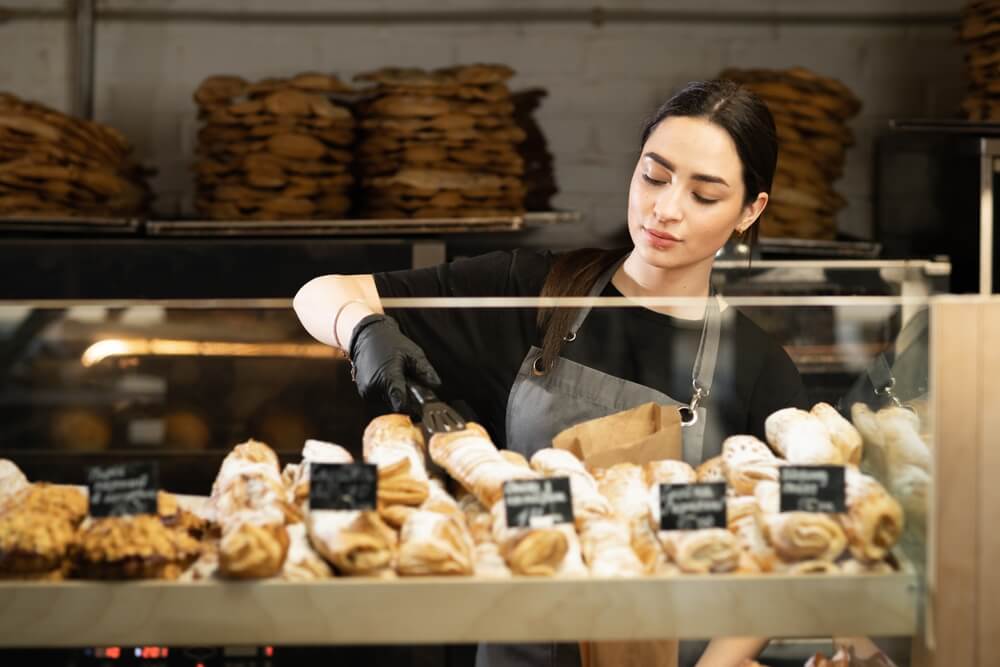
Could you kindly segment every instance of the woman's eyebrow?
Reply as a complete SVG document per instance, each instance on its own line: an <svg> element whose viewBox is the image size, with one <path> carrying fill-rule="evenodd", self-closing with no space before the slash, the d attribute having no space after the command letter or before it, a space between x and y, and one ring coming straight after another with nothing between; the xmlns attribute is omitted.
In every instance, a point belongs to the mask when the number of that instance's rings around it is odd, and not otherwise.
<svg viewBox="0 0 1000 667"><path fill-rule="evenodd" d="M692 179L704 182L719 184L729 187L728 182L718 176L696 173L691 176ZM676 171L674 165L667 159L654 152L648 152L642 157L648 158L656 162L671 171Z"/></svg>

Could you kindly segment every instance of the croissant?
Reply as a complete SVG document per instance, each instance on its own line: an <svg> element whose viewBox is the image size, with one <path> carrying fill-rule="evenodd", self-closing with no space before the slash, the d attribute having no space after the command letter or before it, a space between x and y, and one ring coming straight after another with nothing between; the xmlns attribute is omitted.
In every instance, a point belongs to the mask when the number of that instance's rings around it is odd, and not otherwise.
<svg viewBox="0 0 1000 667"><path fill-rule="evenodd" d="M401 531L397 571L402 575L471 575L474 570L474 544L465 527L456 517L425 510L414 510L408 517Z"/></svg>
<svg viewBox="0 0 1000 667"><path fill-rule="evenodd" d="M536 479L540 476L532 470L510 462L502 456L481 426L470 422L464 431L436 434L431 438L430 449L432 460L444 469L471 493L475 495L485 507L490 508L503 497L503 483L516 479Z"/></svg>
<svg viewBox="0 0 1000 667"><path fill-rule="evenodd" d="M605 470L602 478L598 483L599 490L610 503L616 518L628 524L635 518L645 518L648 514L648 492L643 469L638 465L627 463L619 463Z"/></svg>
<svg viewBox="0 0 1000 667"><path fill-rule="evenodd" d="M851 554L860 561L876 561L884 559L899 539L903 528L903 515L901 507L875 479L860 472L856 467L848 466L845 471L847 513L839 515L841 523L846 534Z"/></svg>
<svg viewBox="0 0 1000 667"><path fill-rule="evenodd" d="M825 402L821 402L814 405L810 412L821 421L829 433L832 443L840 450L842 459L846 463L857 465L861 463L863 451L863 440L857 429L834 408Z"/></svg>
<svg viewBox="0 0 1000 667"><path fill-rule="evenodd" d="M425 456L426 446L421 429L413 424L409 416L401 414L388 414L377 417L370 421L363 434L362 442L364 460L379 465L401 458L408 458L411 462L411 469L416 476L423 470L426 476Z"/></svg>
<svg viewBox="0 0 1000 667"><path fill-rule="evenodd" d="M847 539L842 529L835 519L828 515L805 512L785 512L768 516L764 522L765 532L770 543L780 558L787 562L813 560L834 561L843 553L847 545Z"/></svg>
<svg viewBox="0 0 1000 667"><path fill-rule="evenodd" d="M791 464L841 464L845 461L840 450L832 442L829 433L821 420L809 413L796 408L785 408L770 415L765 421L765 433L768 444Z"/></svg>
<svg viewBox="0 0 1000 667"><path fill-rule="evenodd" d="M764 443L752 436L740 435L727 438L723 443L722 466L728 483L735 493L741 495L752 495L757 484L761 481L779 481L779 466L783 464Z"/></svg>

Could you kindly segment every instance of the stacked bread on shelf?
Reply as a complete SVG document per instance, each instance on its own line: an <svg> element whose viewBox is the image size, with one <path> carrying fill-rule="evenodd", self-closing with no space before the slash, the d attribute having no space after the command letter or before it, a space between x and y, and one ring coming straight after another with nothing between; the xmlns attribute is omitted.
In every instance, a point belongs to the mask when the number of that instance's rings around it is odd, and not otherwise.
<svg viewBox="0 0 1000 667"><path fill-rule="evenodd" d="M199 214L211 219L236 220L340 219L346 215L351 205L349 192L353 182L351 171L356 122L348 106L337 101L336 95L352 90L332 75L310 72L285 79L264 79L253 84L237 76L208 76L193 94L203 124L198 133L196 173L197 198L195 203Z"/></svg>
<svg viewBox="0 0 1000 667"><path fill-rule="evenodd" d="M762 98L774 117L779 145L778 163L768 206L762 218L760 232L762 236L833 240L837 232L836 215L846 204L846 200L834 190L833 183L843 175L846 151L854 142L854 135L847 123L861 109L861 102L849 88L839 81L799 67L786 70L747 69L726 69L719 77L736 81Z"/></svg>
<svg viewBox="0 0 1000 667"><path fill-rule="evenodd" d="M1000 2L993 0L980 0L966 4L962 10L959 37L965 48L966 69L969 80L969 88L960 106L967 119L975 121L994 121L1000 119Z"/></svg>
<svg viewBox="0 0 1000 667"><path fill-rule="evenodd" d="M472 423L463 431L432 435L429 443L407 416L392 414L373 419L363 435L364 460L377 469L376 507L365 510L315 510L309 503L311 463L352 464L353 456L339 445L311 440L303 448L302 461L279 470L277 455L266 445L252 440L237 446L225 457L207 502L197 515L180 508L176 498L161 491L158 515L88 519L85 494L75 488L28 482L13 463L0 460L0 577L40 579L83 578L281 579L307 582L337 576L378 577L442 575L505 578L518 575L548 577L630 577L728 573L849 574L892 572L891 551L903 531L903 508L877 480L858 469L864 444L861 433L830 406L820 403L809 412L793 408L776 411L766 421L766 444L752 436L733 436L724 441L722 454L695 468L674 459L590 469L568 450L542 448L528 460L515 452L497 450L484 428ZM816 464L845 466L846 512L834 514L780 511L780 471L783 466ZM547 526L509 527L503 485L514 480L537 480L549 477L569 478L574 522ZM661 530L660 484L726 483L727 526L694 530ZM890 460L898 488L905 488L917 468L924 471L915 420L888 410L874 414L856 406L857 418L870 444ZM429 467L428 456L456 483L454 497Z"/></svg>
<svg viewBox="0 0 1000 667"><path fill-rule="evenodd" d="M386 68L357 75L356 80L374 84L368 100L361 105L360 120L362 135L357 154L362 183L361 215L373 218L440 218L509 215L524 210L524 160L516 148L526 137L514 119L514 105L506 82L514 73L504 65L468 65L428 71L408 68Z"/></svg>
<svg viewBox="0 0 1000 667"><path fill-rule="evenodd" d="M514 115L518 126L524 131L525 139L518 146L519 153L524 161L525 209L529 211L548 211L553 209L551 199L558 191L555 175L554 157L549 149L547 140L535 116L535 112L547 94L546 89L535 88L513 93L512 98L515 109Z"/></svg>
<svg viewBox="0 0 1000 667"><path fill-rule="evenodd" d="M151 198L143 170L131 159L132 147L119 130L93 121L75 118L38 103L25 101L9 93L0 93L0 217L68 217L121 218L142 216Z"/></svg>

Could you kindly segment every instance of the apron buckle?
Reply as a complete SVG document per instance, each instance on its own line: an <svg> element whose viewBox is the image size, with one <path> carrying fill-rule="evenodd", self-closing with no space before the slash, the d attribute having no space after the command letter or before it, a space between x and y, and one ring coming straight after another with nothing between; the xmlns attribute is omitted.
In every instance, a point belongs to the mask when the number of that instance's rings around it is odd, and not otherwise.
<svg viewBox="0 0 1000 667"><path fill-rule="evenodd" d="M692 383L694 391L690 404L679 409L681 416L681 423L682 427L689 427L695 425L699 419L697 410L701 401L710 395L710 390L699 385L696 377Z"/></svg>

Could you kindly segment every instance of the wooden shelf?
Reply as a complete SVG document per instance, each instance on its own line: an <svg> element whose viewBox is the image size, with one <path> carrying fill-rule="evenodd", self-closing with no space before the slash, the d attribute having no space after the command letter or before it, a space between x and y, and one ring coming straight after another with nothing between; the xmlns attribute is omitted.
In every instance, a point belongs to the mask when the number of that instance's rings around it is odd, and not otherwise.
<svg viewBox="0 0 1000 667"><path fill-rule="evenodd" d="M495 580L423 578L389 580L339 579L316 583L145 582L127 583L77 582L48 583L0 582L0 647L67 647L87 645L261 645L439 643L490 641L552 641L687 638L728 635L754 635L778 637L841 636L908 636L916 633L919 590L916 575L907 572L890 575L741 576L729 575L631 579L531 579Z"/></svg>

